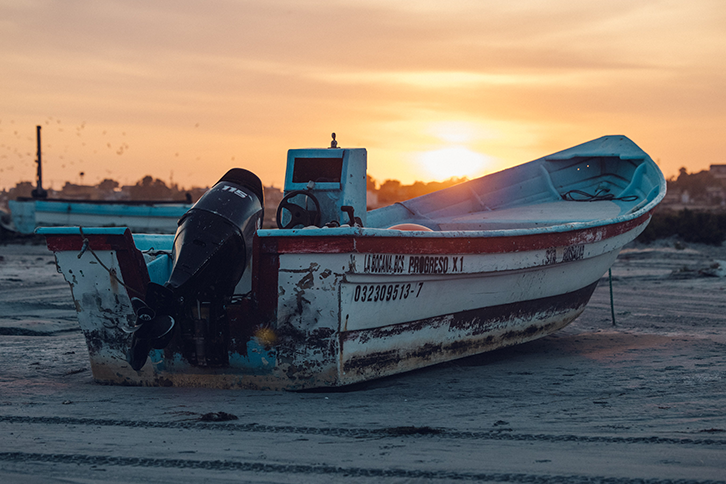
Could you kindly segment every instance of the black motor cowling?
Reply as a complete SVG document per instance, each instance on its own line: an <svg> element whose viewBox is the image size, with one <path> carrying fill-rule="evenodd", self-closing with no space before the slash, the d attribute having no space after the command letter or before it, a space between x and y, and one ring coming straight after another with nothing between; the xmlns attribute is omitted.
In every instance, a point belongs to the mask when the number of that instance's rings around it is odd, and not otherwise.
<svg viewBox="0 0 726 484"><path fill-rule="evenodd" d="M137 316L137 323L128 357L129 364L137 371L145 364L149 351L153 348L161 349L169 345L176 326L181 326L190 359L196 364L205 365L210 358L215 361L226 358L226 348L213 348L226 340L223 324L225 302L230 299L250 260L254 233L260 226L263 213L263 189L259 178L247 170L236 168L227 172L179 221L174 241L173 258L174 262L170 277L164 285L149 283L144 301L134 298L132 302Z"/></svg>

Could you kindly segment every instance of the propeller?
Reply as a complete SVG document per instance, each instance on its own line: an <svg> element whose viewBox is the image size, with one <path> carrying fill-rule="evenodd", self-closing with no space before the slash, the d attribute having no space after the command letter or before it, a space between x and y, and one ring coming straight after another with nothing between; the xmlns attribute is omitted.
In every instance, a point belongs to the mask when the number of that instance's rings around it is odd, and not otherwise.
<svg viewBox="0 0 726 484"><path fill-rule="evenodd" d="M126 359L134 370L139 371L145 364L149 354L152 349L163 349L168 345L173 335L173 329L175 325L174 318L167 314L159 314L144 301L138 298L132 298L131 302L136 316L136 324L133 330L132 342ZM147 292L147 299L153 300L149 297L149 293L153 293L153 289Z"/></svg>

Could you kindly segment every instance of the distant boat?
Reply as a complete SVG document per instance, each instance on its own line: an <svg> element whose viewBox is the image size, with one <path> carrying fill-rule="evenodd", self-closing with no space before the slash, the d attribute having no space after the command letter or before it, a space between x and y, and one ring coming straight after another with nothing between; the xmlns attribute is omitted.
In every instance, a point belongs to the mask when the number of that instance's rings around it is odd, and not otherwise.
<svg viewBox="0 0 726 484"><path fill-rule="evenodd" d="M174 233L177 228L177 222L193 204L176 201L116 201L94 200L38 199L28 197L8 201L13 224L16 231L22 234L32 234L39 227L66 226L126 227L135 232L162 233Z"/></svg>
<svg viewBox="0 0 726 484"><path fill-rule="evenodd" d="M132 231L156 233L175 233L177 226L177 221L192 205L191 201L186 203L178 201L121 201L56 199L48 198L48 193L42 186L41 126L37 126L37 165L36 187L32 192L33 197L22 197L8 202L13 226L7 226L5 230L11 230L24 234L33 234L37 227L66 226L127 227Z"/></svg>
<svg viewBox="0 0 726 484"><path fill-rule="evenodd" d="M259 229L263 206L261 182L253 173L240 169L231 170L182 217L175 236L139 234L120 228L39 228L72 290L80 326L87 339L94 379L102 383L230 388L299 389L348 385L534 340L563 328L581 314L599 282L625 244L638 237L667 191L663 174L649 156L625 136L606 136L522 165L394 205L366 212L366 149L325 148L289 150L284 195L277 209L277 229Z"/></svg>

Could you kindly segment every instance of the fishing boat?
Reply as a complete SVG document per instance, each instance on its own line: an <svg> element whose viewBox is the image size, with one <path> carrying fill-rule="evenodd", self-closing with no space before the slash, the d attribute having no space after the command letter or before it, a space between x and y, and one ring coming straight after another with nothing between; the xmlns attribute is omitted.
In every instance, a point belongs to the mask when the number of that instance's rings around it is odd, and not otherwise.
<svg viewBox="0 0 726 484"><path fill-rule="evenodd" d="M125 227L136 232L175 234L178 220L191 208L192 204L178 201L144 201L126 200L122 201L106 200L77 200L69 199L20 197L15 200L8 201L14 231L23 234L33 234L38 227L67 226L88 226Z"/></svg>
<svg viewBox="0 0 726 484"><path fill-rule="evenodd" d="M110 384L301 390L311 388L344 386L534 340L561 329L581 314L597 285L624 246L644 230L667 188L661 170L643 150L625 136L606 136L515 167L413 199L370 211L366 209L366 149L340 149L334 139L330 147L288 150L284 194L276 213L277 228L261 229L263 191L259 178L240 167L230 170L180 220L175 235L139 234L123 228L64 227L40 229L72 291L80 326L87 340L94 380Z"/></svg>

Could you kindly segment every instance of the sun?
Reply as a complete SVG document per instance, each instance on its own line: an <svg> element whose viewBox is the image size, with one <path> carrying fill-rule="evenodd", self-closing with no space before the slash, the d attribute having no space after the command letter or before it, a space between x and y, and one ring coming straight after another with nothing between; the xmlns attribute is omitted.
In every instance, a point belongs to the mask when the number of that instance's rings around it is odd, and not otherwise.
<svg viewBox="0 0 726 484"><path fill-rule="evenodd" d="M473 151L463 146L451 146L445 148L424 152L417 155L416 160L421 168L427 172L430 176L438 180L442 180L454 177L459 177L475 178L482 175L488 166L490 161L488 157L479 153Z"/></svg>

